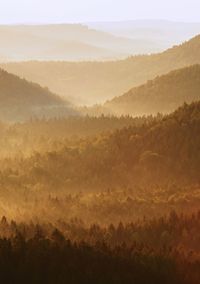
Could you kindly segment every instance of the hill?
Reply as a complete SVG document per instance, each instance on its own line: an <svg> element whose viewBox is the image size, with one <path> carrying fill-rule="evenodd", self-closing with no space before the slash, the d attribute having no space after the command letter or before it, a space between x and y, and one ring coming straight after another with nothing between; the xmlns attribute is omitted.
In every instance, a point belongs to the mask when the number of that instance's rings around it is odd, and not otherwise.
<svg viewBox="0 0 200 284"><path fill-rule="evenodd" d="M190 103L194 101L200 100L200 65L193 65L195 66L188 67L174 71L172 71L166 75L161 76L149 81L145 84L134 88L125 94L112 100L105 103L104 106L107 112L109 110L114 114L120 115L127 114L135 116L140 115L144 115L155 114L159 112L164 113L168 113L173 111L185 102Z"/></svg>
<svg viewBox="0 0 200 284"><path fill-rule="evenodd" d="M178 22L166 20L143 20L139 19L141 20L106 22L95 22L87 23L88 26L93 29L111 33L117 36L125 36L129 38L136 39L146 39L150 40L154 43L163 48L166 49L175 44L180 43L188 39L193 37L200 32L200 23Z"/></svg>
<svg viewBox="0 0 200 284"><path fill-rule="evenodd" d="M51 116L63 114L71 114L75 113L69 103L65 102L60 98L56 95L52 93L46 88L41 88L38 84L29 82L24 79L21 79L15 75L9 73L3 70L0 70L0 99L1 103L0 108L0 119L4 121L15 121L27 119L33 116L39 116L37 117L46 116Z"/></svg>
<svg viewBox="0 0 200 284"><path fill-rule="evenodd" d="M44 170L50 168L51 162L55 174L60 181L66 179L72 187L77 186L89 188L121 187L122 188L132 187L135 185L144 185L148 186L157 184L162 185L175 183L180 185L187 184L187 185L194 184L199 182L200 159L200 151L199 147L200 143L200 102L189 105L186 104L173 113L165 117L160 121L147 121L141 126L131 126L114 132L106 137L105 136L92 142L86 143L81 142L80 149L74 150L64 148L52 157L48 153L45 159L39 159L39 165ZM70 166L70 171L66 169L60 170L61 166L60 162Z"/></svg>
<svg viewBox="0 0 200 284"><path fill-rule="evenodd" d="M117 36L90 28L84 25L78 24L51 24L47 25L10 25L8 26L0 25L0 36L1 40L0 53L4 57L0 57L0 61L8 60L12 61L35 60L67 60L71 61L86 60L105 60L119 58L121 58L129 55L138 54L140 50L143 53L154 52L158 50L151 43L151 47L149 41L143 39L135 40Z"/></svg>
<svg viewBox="0 0 200 284"><path fill-rule="evenodd" d="M186 104L173 113L162 118L153 120L149 118L141 124L137 124L117 130L113 132L96 136L92 138L83 138L74 142L63 139L59 139L60 143L56 143L52 140L52 146L49 151L51 136L40 139L40 144L44 146L44 150L32 155L31 157L8 160L2 159L1 163L2 175L2 181L12 182L13 173L8 179L8 169L12 168L12 170L19 185L45 188L49 191L59 190L70 191L82 191L87 190L91 192L111 188L117 189L136 188L141 186L150 190L151 187L157 187L167 188L175 185L189 188L194 185L199 184L200 158L200 101L189 105ZM33 134L28 132L24 141L35 141L37 126L35 123L35 130ZM15 132L11 131L13 138L15 137Z"/></svg>
<svg viewBox="0 0 200 284"><path fill-rule="evenodd" d="M97 103L101 103L120 95L124 93L128 90L136 86L143 84L148 80L152 79L159 75L167 73L173 70L200 63L200 36L196 36L189 41L169 49L164 52L159 54L138 56L128 58L125 60L105 62L81 62L77 63L63 62L31 62L11 63L0 65L5 69L12 73L16 74L34 82L36 82L43 86L47 86L54 92L64 97L69 97L71 101L80 105L87 104L89 105Z"/></svg>

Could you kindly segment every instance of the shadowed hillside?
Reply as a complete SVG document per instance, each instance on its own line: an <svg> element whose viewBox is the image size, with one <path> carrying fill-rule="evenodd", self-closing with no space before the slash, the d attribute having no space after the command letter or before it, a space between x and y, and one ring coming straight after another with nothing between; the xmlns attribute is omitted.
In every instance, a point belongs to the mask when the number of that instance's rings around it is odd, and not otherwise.
<svg viewBox="0 0 200 284"><path fill-rule="evenodd" d="M63 101L63 100L54 94L50 92L47 88L41 88L38 84L29 82L14 75L10 74L3 70L0 70L0 99L1 103L0 108L0 116L1 120L6 121L4 120L13 121L22 120L27 119L33 116L56 116L62 113L66 115L75 113L68 103Z"/></svg>
<svg viewBox="0 0 200 284"><path fill-rule="evenodd" d="M108 62L83 62L79 63L59 62L27 62L4 64L3 67L10 72L26 78L27 79L40 84L43 86L47 86L54 92L63 96L71 99L71 101L80 104L91 104L100 103L117 96L119 96L135 86L145 83L147 81L172 70L200 63L200 36L198 36L179 46L176 46L160 54L131 57L125 60Z"/></svg>

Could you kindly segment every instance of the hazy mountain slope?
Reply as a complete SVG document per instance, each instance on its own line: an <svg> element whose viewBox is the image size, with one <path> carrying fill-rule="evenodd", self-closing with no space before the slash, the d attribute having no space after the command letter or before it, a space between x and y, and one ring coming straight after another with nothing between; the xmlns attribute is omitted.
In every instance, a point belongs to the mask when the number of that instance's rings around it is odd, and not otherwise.
<svg viewBox="0 0 200 284"><path fill-rule="evenodd" d="M56 41L63 40L72 41L76 41L112 51L113 54L112 57L115 55L130 54L147 53L152 52L157 50L147 45L150 40L146 39L133 40L125 37L113 36L112 34L105 32L96 30L85 25L79 24L53 24L55 25L22 26L18 26L17 29L21 31L25 31L30 34L39 36L42 38L50 38ZM156 43L153 44L156 46Z"/></svg>
<svg viewBox="0 0 200 284"><path fill-rule="evenodd" d="M52 93L47 89L42 88L38 84L29 82L14 75L10 74L3 70L0 70L0 120L7 120L12 121L23 120L29 118L32 116L51 116L65 114L71 114L76 112L70 107L69 103L65 102L60 98Z"/></svg>
<svg viewBox="0 0 200 284"><path fill-rule="evenodd" d="M120 115L123 114L138 115L151 114L155 114L159 112L168 113L174 110L185 102L190 103L194 101L200 100L200 65L193 65L195 66L188 67L174 71L150 81L143 85L132 89L130 91L123 95L105 103L104 106L106 109L110 109L112 113Z"/></svg>
<svg viewBox="0 0 200 284"><path fill-rule="evenodd" d="M86 23L91 28L102 31L111 33L117 36L123 36L137 40L145 39L157 44L158 47L166 49L175 44L186 40L194 36L200 32L200 23L194 23L178 22L163 20L135 20L131 21L109 22L100 22Z"/></svg>
<svg viewBox="0 0 200 284"><path fill-rule="evenodd" d="M142 39L136 40L130 39L123 37L118 37L108 33L94 30L80 24L58 24L56 25L22 25L0 26L0 37L1 41L0 50L0 54L5 55L1 58L0 56L0 61L9 60L15 61L26 60L67 60L71 61L86 60L105 60L125 57L128 55L132 55L140 53L145 53L156 52L158 49L149 46L149 40Z"/></svg>
<svg viewBox="0 0 200 284"><path fill-rule="evenodd" d="M79 31L78 26L75 30L72 25L72 29L71 34L74 30L76 36L70 36L70 28L69 31L69 36L67 33L61 36L61 32L57 31L56 27L52 26L52 28L47 26L45 30L42 26L0 26L0 37L1 41L0 50L0 54L4 55L0 60L3 61L7 58L12 61L29 60L89 60L93 59L114 58L116 54L115 51L112 51L100 46L95 46L95 39L89 43L80 40L80 35L82 31L83 35L87 33L85 30ZM96 37L98 40L98 31Z"/></svg>
<svg viewBox="0 0 200 284"><path fill-rule="evenodd" d="M176 46L162 53L154 55L132 57L125 60L106 62L82 62L78 63L62 62L32 62L10 63L1 65L8 71L40 84L43 86L48 86L52 91L70 99L77 104L88 104L101 103L116 96L119 96L135 86L145 83L147 80L152 79L159 75L166 73L172 70L195 64L200 63L200 36L196 36L196 37L187 42L183 43L182 45Z"/></svg>

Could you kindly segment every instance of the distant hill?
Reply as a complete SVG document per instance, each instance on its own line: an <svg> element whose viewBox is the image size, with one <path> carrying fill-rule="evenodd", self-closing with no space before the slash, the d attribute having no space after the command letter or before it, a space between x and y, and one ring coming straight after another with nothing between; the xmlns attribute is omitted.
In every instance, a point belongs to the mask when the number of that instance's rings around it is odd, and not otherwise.
<svg viewBox="0 0 200 284"><path fill-rule="evenodd" d="M32 116L36 117L47 116L45 117L54 116L67 115L76 113L71 106L56 95L52 93L46 88L41 88L38 84L29 82L24 79L21 79L15 75L10 74L4 70L0 69L0 119L6 121L15 121L27 119L32 117Z"/></svg>
<svg viewBox="0 0 200 284"><path fill-rule="evenodd" d="M117 36L122 36L134 39L135 40L145 39L155 44L161 48L166 49L175 44L180 43L188 39L193 37L200 32L200 23L183 22L179 22L166 20L142 20L119 21L113 22L90 22L86 24L93 29L110 33Z"/></svg>
<svg viewBox="0 0 200 284"><path fill-rule="evenodd" d="M19 25L15 26L0 26L0 40L1 38L0 54L5 55L0 57L0 61L6 61L6 59L12 61L35 60L74 60L93 59L111 57L112 52L103 48L94 45L95 41L93 43L81 42L80 37L81 33L86 36L88 30L80 25L70 25L62 26L58 25L40 26L34 26ZM96 36L98 39L98 31ZM99 32L100 36L103 32Z"/></svg>
<svg viewBox="0 0 200 284"><path fill-rule="evenodd" d="M1 42L0 49L0 54L4 55L0 58L0 62L3 62L7 60L13 61L36 60L64 60L68 61L91 60L105 60L123 58L129 55L134 55L140 53L148 53L160 50L155 43L151 43L151 41L143 39L136 40L117 36L101 31L97 31L84 25L78 24L53 24L51 25L9 25L11 26L0 25L0 38Z"/></svg>
<svg viewBox="0 0 200 284"><path fill-rule="evenodd" d="M155 114L159 112L168 113L174 110L185 102L190 103L194 101L200 100L200 65L193 65L195 66L188 67L174 71L172 71L166 75L160 76L153 80L149 81L145 84L134 88L125 94L110 101L104 104L107 111L110 110L114 114L120 115L124 114L128 114L136 116L139 115L144 115Z"/></svg>
<svg viewBox="0 0 200 284"><path fill-rule="evenodd" d="M105 62L82 62L78 63L62 62L27 62L4 64L1 66L10 72L26 78L27 79L38 83L43 86L47 86L54 92L64 97L68 97L73 102L82 105L87 104L89 105L106 101L122 94L134 87L143 84L148 80L154 79L155 77L169 72L173 70L200 63L200 36L196 36L189 41L169 49L162 53L151 55L147 55L131 57L125 60Z"/></svg>

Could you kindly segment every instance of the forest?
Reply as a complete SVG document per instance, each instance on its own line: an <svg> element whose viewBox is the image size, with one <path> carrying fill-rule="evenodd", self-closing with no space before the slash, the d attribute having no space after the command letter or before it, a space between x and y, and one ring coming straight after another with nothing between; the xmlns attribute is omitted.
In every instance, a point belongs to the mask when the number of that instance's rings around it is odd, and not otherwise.
<svg viewBox="0 0 200 284"><path fill-rule="evenodd" d="M200 157L200 102L195 102L190 104L185 104L169 115L146 116L133 118L129 116L121 117L107 116L93 117L85 116L51 119L32 119L26 122L11 123L1 123L1 129L0 213L2 217L0 225L0 265L1 277L5 283L94 283L152 283L197 284L200 276L200 211L200 189L199 185Z"/></svg>
<svg viewBox="0 0 200 284"><path fill-rule="evenodd" d="M199 174L200 166L199 159L200 151L199 147L200 141L200 103L196 102L189 105L186 104L170 115L144 118L109 118L83 119L82 123L77 123L84 133L82 125L85 123L87 136L79 138L74 135L70 136L66 135L64 129L69 134L69 126L62 120L55 121L56 129L55 134L51 136L51 128L53 124L42 122L31 122L27 125L20 124L2 131L6 133L1 142L5 144L8 149L9 154L0 160L1 168L1 175L0 182L6 183L16 179L17 184L25 186L48 185L48 189L56 187L80 190L103 189L110 187L119 188L126 188L134 186L166 186L173 183L184 186L199 183ZM97 125L105 130L104 133L99 134ZM12 157L12 147L16 149L16 156ZM110 128L119 128L109 133ZM119 126L127 123L126 127L121 128ZM75 127L70 123L75 135ZM27 148L28 156L19 153L26 153ZM93 131L94 135L87 135ZM94 126L96 133L92 130ZM76 124L76 118L73 123Z"/></svg>
<svg viewBox="0 0 200 284"><path fill-rule="evenodd" d="M46 218L48 214L47 206L49 195L60 198L72 194L71 201L67 197L63 204L57 207L64 209L58 211L58 215L66 211L65 207L69 209L69 215L76 211L79 216L84 209L90 220L90 210L96 207L99 215L93 222L104 220L107 211L115 219L120 215L127 220L141 214L147 215L151 212L150 208L154 208L151 214L157 214L167 212L172 208L190 210L189 208L198 208L199 204L200 138L200 102L195 102L191 104L185 104L172 114L133 118L128 116L124 117L72 117L60 119L35 119L24 123L8 124L2 123L0 143L1 147L0 172L1 197L6 203L18 200L21 204L22 215L27 213L27 208L32 208L25 204L38 198L38 213L40 208L44 211L40 218ZM3 206L0 211L4 212L8 206Z"/></svg>
<svg viewBox="0 0 200 284"><path fill-rule="evenodd" d="M81 221L75 220L68 223L60 221L56 227L50 223L41 225L35 224L16 223L15 221L8 222L4 216L0 224L1 233L0 244L0 261L1 279L6 283L47 283L152 283L156 283L193 284L197 284L200 276L199 246L200 226L200 212L188 216L184 215L177 215L175 211L172 211L169 216L146 221L145 219L132 223L124 224L120 222L117 226L111 225L105 228L95 224L89 227L85 227Z"/></svg>
<svg viewBox="0 0 200 284"><path fill-rule="evenodd" d="M0 224L0 264L1 278L4 283L122 283L152 283L197 284L200 276L200 211L200 182L199 178L200 164L200 102L194 102L190 104L184 104L171 114L139 117L124 116L118 117L101 115L97 117L77 116L58 118L33 118L25 122L8 123L2 122L0 128L1 137L0 164L0 214L2 218Z"/></svg>

